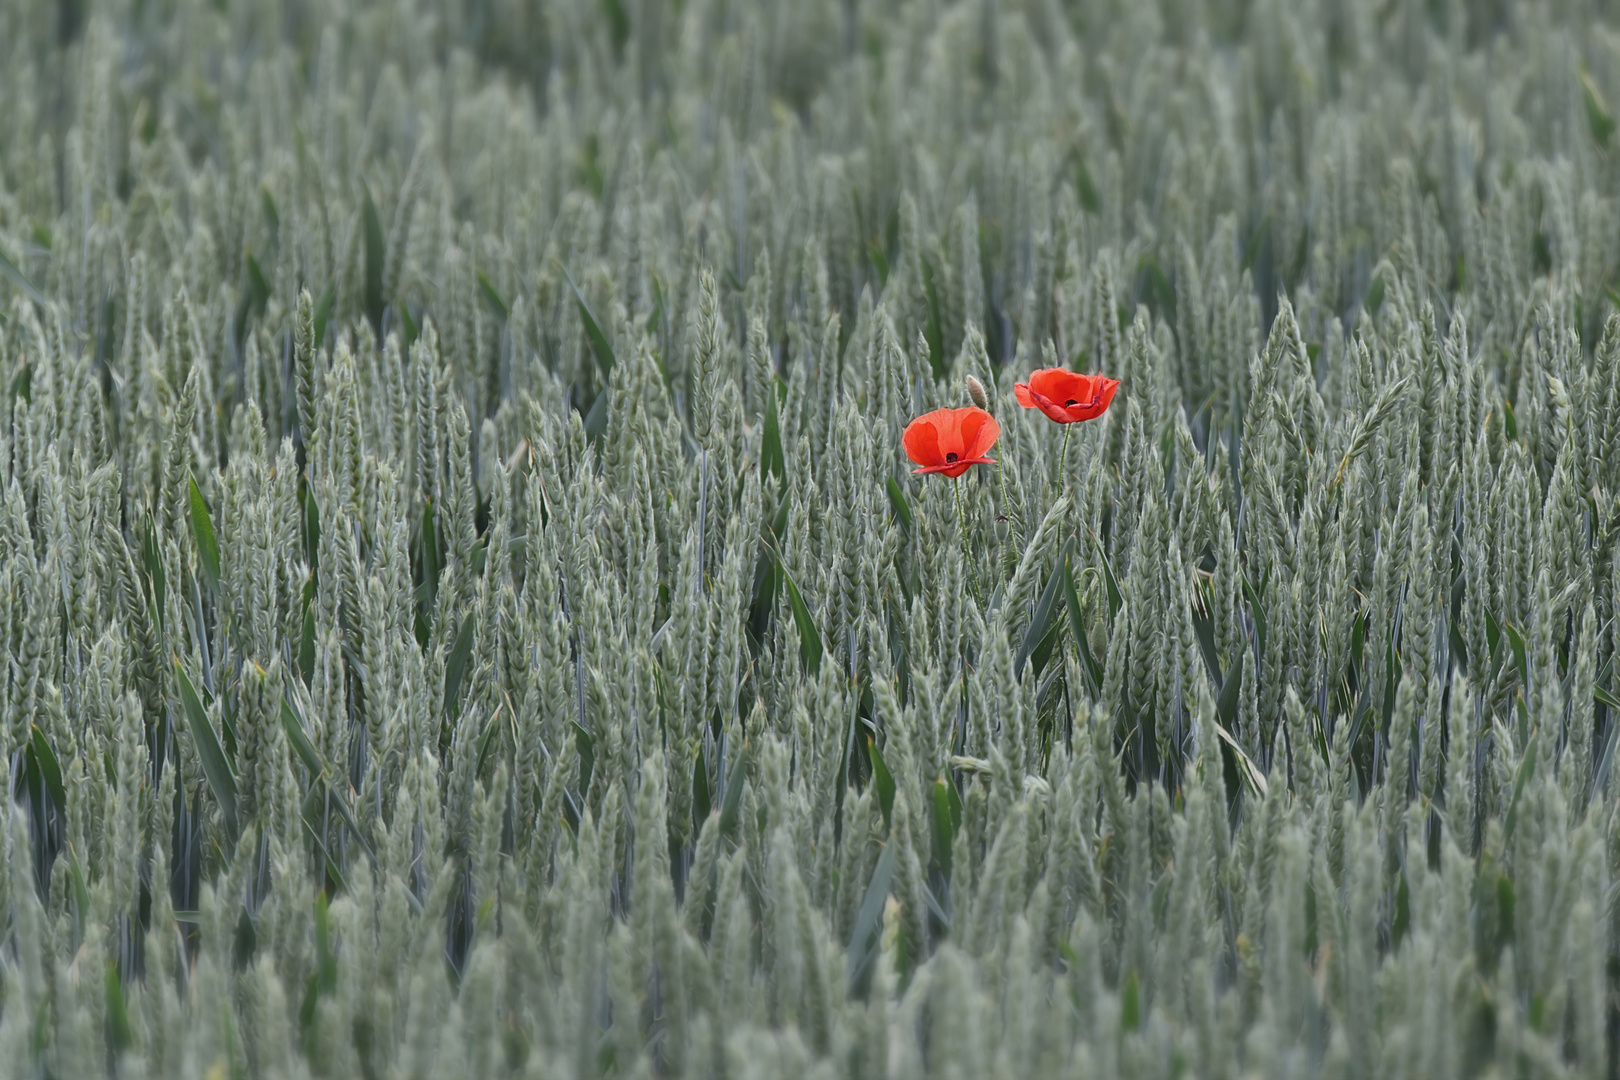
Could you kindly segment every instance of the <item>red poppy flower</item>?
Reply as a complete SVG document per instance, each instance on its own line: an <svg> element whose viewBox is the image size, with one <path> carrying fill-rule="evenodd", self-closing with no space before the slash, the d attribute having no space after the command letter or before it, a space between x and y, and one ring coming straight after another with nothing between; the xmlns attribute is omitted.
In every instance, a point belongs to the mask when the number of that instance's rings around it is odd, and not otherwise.
<svg viewBox="0 0 1620 1080"><path fill-rule="evenodd" d="M1099 375L1085 375L1058 368L1034 370L1027 383L1017 383L1014 387L1017 400L1024 408L1038 408L1053 421L1066 424L1094 419L1106 411L1119 386L1118 381Z"/></svg>
<svg viewBox="0 0 1620 1080"><path fill-rule="evenodd" d="M903 444L909 458L920 466L914 473L940 473L953 478L961 476L971 465L997 463L984 456L999 437L999 424L990 414L976 407L939 409L919 416L908 425L903 436Z"/></svg>

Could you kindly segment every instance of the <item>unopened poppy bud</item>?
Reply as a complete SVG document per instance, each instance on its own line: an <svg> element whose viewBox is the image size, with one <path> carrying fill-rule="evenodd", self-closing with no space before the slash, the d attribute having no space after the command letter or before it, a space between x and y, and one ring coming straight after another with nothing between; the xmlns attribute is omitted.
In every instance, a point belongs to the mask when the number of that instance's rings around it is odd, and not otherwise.
<svg viewBox="0 0 1620 1080"><path fill-rule="evenodd" d="M975 406L988 411L989 407L988 398L984 386L977 378L970 374L966 376L966 385L969 396Z"/></svg>

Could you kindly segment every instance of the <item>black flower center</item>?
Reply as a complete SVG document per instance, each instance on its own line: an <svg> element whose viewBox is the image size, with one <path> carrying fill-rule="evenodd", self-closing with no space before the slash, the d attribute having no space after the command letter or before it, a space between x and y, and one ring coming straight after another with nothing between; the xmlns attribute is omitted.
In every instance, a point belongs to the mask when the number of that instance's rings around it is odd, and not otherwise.
<svg viewBox="0 0 1620 1080"><path fill-rule="evenodd" d="M1064 403L1066 407L1071 407L1077 404L1077 400L1071 398Z"/></svg>
<svg viewBox="0 0 1620 1080"><path fill-rule="evenodd" d="M947 463L953 463L958 460L958 455L954 452L950 452L946 454L945 459Z"/></svg>

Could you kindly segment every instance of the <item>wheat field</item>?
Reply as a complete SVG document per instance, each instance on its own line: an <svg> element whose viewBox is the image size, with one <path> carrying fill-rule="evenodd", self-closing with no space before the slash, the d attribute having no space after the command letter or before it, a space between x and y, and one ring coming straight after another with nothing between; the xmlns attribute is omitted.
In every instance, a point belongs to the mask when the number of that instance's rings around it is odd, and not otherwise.
<svg viewBox="0 0 1620 1080"><path fill-rule="evenodd" d="M0 1076L245 1078L1610 1077L1620 1074L1620 210L1620 11L1591 0L0 0L0 720L10 797L0 815Z"/></svg>

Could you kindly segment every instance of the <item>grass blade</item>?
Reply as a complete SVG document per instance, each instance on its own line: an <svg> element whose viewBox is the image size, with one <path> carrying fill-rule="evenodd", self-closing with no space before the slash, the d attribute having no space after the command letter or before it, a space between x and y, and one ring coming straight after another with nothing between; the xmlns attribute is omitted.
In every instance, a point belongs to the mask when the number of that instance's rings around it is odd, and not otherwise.
<svg viewBox="0 0 1620 1080"><path fill-rule="evenodd" d="M746 744L736 750L732 767L728 775L720 813L719 828L722 837L733 837L737 827L744 787L746 783Z"/></svg>
<svg viewBox="0 0 1620 1080"><path fill-rule="evenodd" d="M778 558L778 568L789 595L792 611L800 636L801 659L810 675L819 675L824 650L821 636L812 616L795 583L783 564Z"/></svg>
<svg viewBox="0 0 1620 1080"><path fill-rule="evenodd" d="M446 666L444 690L445 710L453 721L459 714L459 695L467 663L473 647L477 624L477 614L473 612L467 615L460 627Z"/></svg>
<svg viewBox="0 0 1620 1080"><path fill-rule="evenodd" d="M385 242L380 219L371 194L369 184L361 183L362 201L364 256L364 314L374 333L380 335L383 311L387 300L383 295L383 278L385 259Z"/></svg>
<svg viewBox="0 0 1620 1080"><path fill-rule="evenodd" d="M854 923L848 949L846 965L848 982L852 993L856 993L869 972L878 950L877 933L884 905L898 860L898 844L892 838L885 846L875 868Z"/></svg>
<svg viewBox="0 0 1620 1080"><path fill-rule="evenodd" d="M1064 581L1065 598L1071 624L1071 632L1074 637L1081 657L1083 673L1087 679L1090 696L1095 700L1101 695L1104 671L1102 665L1092 653L1074 580L1071 560L1065 559L1061 565Z"/></svg>
<svg viewBox="0 0 1620 1080"><path fill-rule="evenodd" d="M344 795L335 782L333 767L323 759L309 738L298 716L284 697L280 711L282 728L299 759L309 771L315 781L311 786L313 796L324 792L374 865L378 862L375 850L359 826L357 818Z"/></svg>
<svg viewBox="0 0 1620 1080"><path fill-rule="evenodd" d="M210 585L218 593L221 574L220 551L209 511L194 477L189 477L189 500L191 523L198 549L199 559Z"/></svg>
<svg viewBox="0 0 1620 1080"><path fill-rule="evenodd" d="M30 744L47 790L58 809L66 810L67 805L67 796L60 764L54 750L40 728L36 725L32 727Z"/></svg>
<svg viewBox="0 0 1620 1080"><path fill-rule="evenodd" d="M867 742L870 759L873 771L873 784L876 790L886 829L890 827L896 791L896 783L884 760L883 756L874 739L868 737Z"/></svg>
<svg viewBox="0 0 1620 1080"><path fill-rule="evenodd" d="M238 815L236 783L233 770L207 717L204 707L179 658L175 655L173 663L182 700L184 714L206 781L221 810L228 836L233 845L240 833Z"/></svg>
<svg viewBox="0 0 1620 1080"><path fill-rule="evenodd" d="M577 307L592 353L598 364L602 380L605 384L615 365L615 358L610 341L605 335L577 284L565 268L564 273L575 298Z"/></svg>
<svg viewBox="0 0 1620 1080"><path fill-rule="evenodd" d="M46 307L48 303L45 297L21 269L5 255L3 251L0 251L0 276L9 280L33 302Z"/></svg>
<svg viewBox="0 0 1620 1080"><path fill-rule="evenodd" d="M1265 776L1242 749L1235 739L1223 725L1215 724L1215 734L1223 742L1238 761L1242 775L1247 785L1254 794L1263 797L1268 793L1268 784Z"/></svg>
<svg viewBox="0 0 1620 1080"><path fill-rule="evenodd" d="M1046 637L1051 629L1058 596L1062 590L1064 579L1063 570L1071 553L1073 544L1072 540L1065 546L1059 565L1050 573L1014 660L1014 679L1021 679L1023 669L1031 655Z"/></svg>

